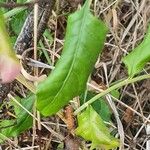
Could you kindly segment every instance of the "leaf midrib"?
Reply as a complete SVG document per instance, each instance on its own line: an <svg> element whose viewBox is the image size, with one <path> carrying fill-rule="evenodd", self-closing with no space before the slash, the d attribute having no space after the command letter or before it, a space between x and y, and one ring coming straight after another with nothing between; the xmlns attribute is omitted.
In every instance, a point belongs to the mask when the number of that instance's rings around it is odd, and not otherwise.
<svg viewBox="0 0 150 150"><path fill-rule="evenodd" d="M83 14L83 18L81 22L81 26L78 37L79 37L77 41L76 48L75 49L75 53L73 57L73 62L72 60L71 67L70 68L67 76L63 83L62 87L60 89L57 93L53 100L52 100L50 104L52 104L58 96L59 94L62 90L66 84L68 80L72 73L72 70L74 66L77 54L79 50L80 41L82 41L79 39L82 39L83 31L83 29L85 25L85 23L84 23L87 18L88 14L88 8L82 8L84 9ZM85 7L87 7L86 4ZM87 11L87 15L86 13ZM49 107L48 105L47 107Z"/></svg>

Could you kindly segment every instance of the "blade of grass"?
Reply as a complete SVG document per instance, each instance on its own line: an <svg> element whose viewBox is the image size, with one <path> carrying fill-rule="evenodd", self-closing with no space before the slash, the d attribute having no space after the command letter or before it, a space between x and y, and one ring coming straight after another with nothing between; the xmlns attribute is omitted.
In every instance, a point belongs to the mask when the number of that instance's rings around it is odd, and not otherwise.
<svg viewBox="0 0 150 150"><path fill-rule="evenodd" d="M4 16L5 19L8 19L13 16L27 9L27 7L18 7L20 8L15 8L5 13ZM31 2L33 0L28 0L25 2Z"/></svg>
<svg viewBox="0 0 150 150"><path fill-rule="evenodd" d="M48 53L45 49L44 45L43 45L42 41L39 42L41 49L42 47L42 52L43 52L46 59L49 65L51 65L52 64L50 59L48 55Z"/></svg>

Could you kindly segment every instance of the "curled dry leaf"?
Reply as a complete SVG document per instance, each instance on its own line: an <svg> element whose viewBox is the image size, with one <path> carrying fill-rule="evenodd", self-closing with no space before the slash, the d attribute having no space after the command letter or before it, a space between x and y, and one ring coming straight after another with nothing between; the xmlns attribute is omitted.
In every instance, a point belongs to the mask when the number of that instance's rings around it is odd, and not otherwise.
<svg viewBox="0 0 150 150"><path fill-rule="evenodd" d="M47 78L47 76L46 75L42 75L38 77L37 76L33 76L26 72L26 71L23 67L22 65L21 68L21 72L23 75L27 80L35 82L36 80L36 82L40 82Z"/></svg>

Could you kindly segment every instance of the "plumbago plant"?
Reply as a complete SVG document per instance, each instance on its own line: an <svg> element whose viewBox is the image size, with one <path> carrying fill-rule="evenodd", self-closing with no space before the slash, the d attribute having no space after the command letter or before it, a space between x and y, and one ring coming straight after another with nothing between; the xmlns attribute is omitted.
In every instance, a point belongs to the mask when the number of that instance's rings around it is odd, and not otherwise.
<svg viewBox="0 0 150 150"><path fill-rule="evenodd" d="M91 1L87 0L82 8L69 16L68 18L64 48L61 57L58 61L54 70L50 74L46 80L38 84L35 90L31 90L33 94L24 99L10 97L17 100L10 102L14 107L14 111L17 118L10 120L1 120L0 125L0 142L4 141L8 137L13 137L18 135L25 130L32 127L32 119L31 114L34 103L36 100L36 106L43 116L50 116L55 114L66 105L68 104L70 100L77 96L81 95L85 91L88 78L91 73L95 63L99 55L103 48L106 36L108 30L104 23L92 15L90 11L90 5ZM149 74L145 75L133 76L138 75L145 65L150 59L150 50L149 52L150 44L150 27L147 34L144 39L142 43L129 54L122 59L128 70L128 77L117 83L100 93L94 96L94 95L84 102L81 102L82 105L76 110L75 109L74 115L77 115L78 125L75 131L75 134L84 138L84 139L92 142L91 149L98 148L112 149L119 146L119 140L113 137L110 133L109 128L105 125L103 116L102 114L107 110L109 111L107 106L104 102L102 103L102 97L111 92L127 84L150 78ZM10 45L9 38L5 28L4 21L2 14L0 14L0 71L2 82L4 83L12 81L20 71L20 66L18 61ZM95 108L102 104L105 110L103 108L103 112L98 112L99 108ZM19 102L22 106L17 105ZM5 126L9 126L9 128L5 128ZM96 106L93 104L97 102ZM16 78L20 81L18 77Z"/></svg>

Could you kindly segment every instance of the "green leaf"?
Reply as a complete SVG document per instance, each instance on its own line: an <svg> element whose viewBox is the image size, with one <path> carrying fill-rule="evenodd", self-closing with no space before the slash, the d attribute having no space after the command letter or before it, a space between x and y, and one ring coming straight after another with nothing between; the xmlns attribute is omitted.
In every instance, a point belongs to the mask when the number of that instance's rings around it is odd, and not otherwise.
<svg viewBox="0 0 150 150"><path fill-rule="evenodd" d="M54 114L58 111L65 105L74 97L79 95L85 90L87 80L89 76L92 71L97 58L103 47L106 36L107 30L103 22L99 20L90 13L89 6L89 1L86 1L85 5L83 6L81 10L76 12L68 17L68 20L66 34L64 47L61 58L58 61L55 68L49 76L45 81L38 85L37 90L37 108L42 114L46 116Z"/></svg>
<svg viewBox="0 0 150 150"><path fill-rule="evenodd" d="M92 103L91 105L95 111L99 114L102 119L108 122L111 120L111 112L108 106L108 105L103 98L99 98L99 99ZM80 105L84 104L86 102L96 95L97 94L89 91L88 91L86 95L86 97L82 94L80 97Z"/></svg>
<svg viewBox="0 0 150 150"><path fill-rule="evenodd" d="M13 137L17 136L24 131L30 128L31 126L32 128L32 118L26 111L16 104L14 103L12 103L12 106L14 106L15 115L18 117L16 119L8 120L1 120L0 125L0 142L4 141L5 139L4 137L5 135L7 137ZM32 110L35 98L35 96L30 96L30 97L23 99L20 100L20 102L27 110L31 112ZM1 136L3 135L4 135L4 136Z"/></svg>
<svg viewBox="0 0 150 150"><path fill-rule="evenodd" d="M27 1L25 0L17 0L17 3L25 3Z"/></svg>
<svg viewBox="0 0 150 150"><path fill-rule="evenodd" d="M19 61L16 56L14 50L13 52L13 48L11 46L10 38L9 38L5 25L5 20L1 11L0 12L0 77L2 81L2 83L5 83L10 82L15 79L16 76L20 73L21 67Z"/></svg>
<svg viewBox="0 0 150 150"><path fill-rule="evenodd" d="M49 45L51 45L52 44L54 40L52 35L50 31L49 31L47 28L43 34L48 40Z"/></svg>
<svg viewBox="0 0 150 150"><path fill-rule="evenodd" d="M10 21L9 22L12 28L13 32L15 32L16 35L20 35L19 34L24 23L25 19L27 15L27 11L23 11L19 13L12 17Z"/></svg>
<svg viewBox="0 0 150 150"><path fill-rule="evenodd" d="M86 110L79 115L77 116L78 120L78 128L76 130L76 134L79 136L83 137L84 139L92 142L92 149L97 148L112 149L118 147L119 145L118 139L114 138L111 134L110 136L110 132L106 126L103 121L93 108L90 105Z"/></svg>
<svg viewBox="0 0 150 150"><path fill-rule="evenodd" d="M130 53L125 57L124 56L123 61L128 69L128 74L131 78L132 77L141 71L144 67L147 62L150 61L150 28L149 26L148 32L145 37L142 43L137 47Z"/></svg>

